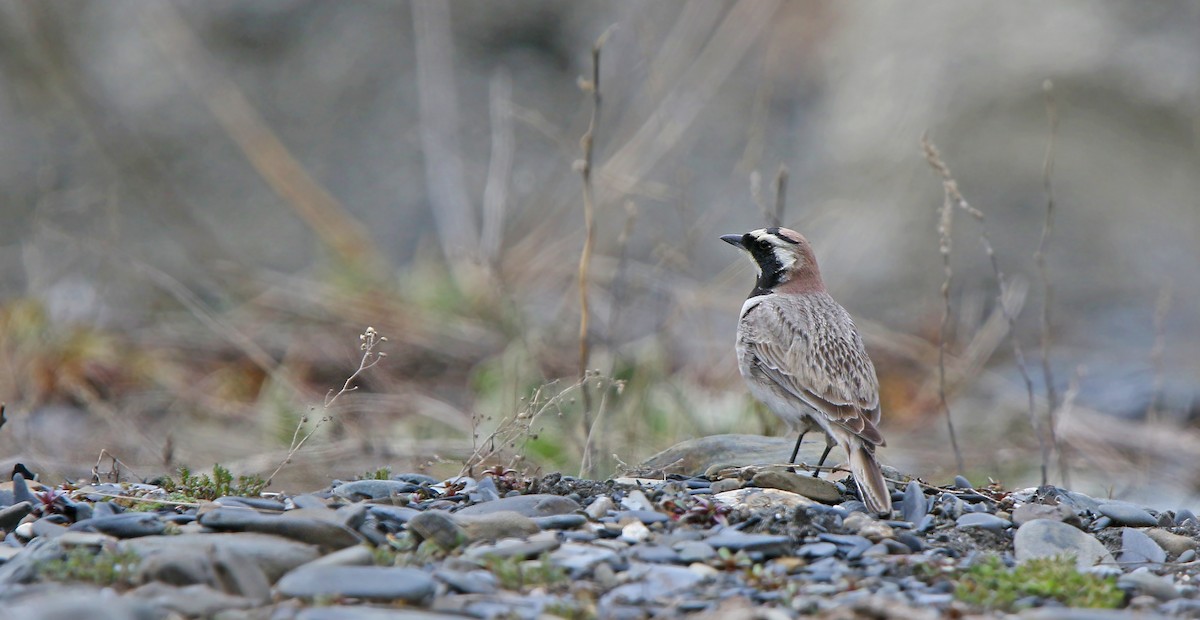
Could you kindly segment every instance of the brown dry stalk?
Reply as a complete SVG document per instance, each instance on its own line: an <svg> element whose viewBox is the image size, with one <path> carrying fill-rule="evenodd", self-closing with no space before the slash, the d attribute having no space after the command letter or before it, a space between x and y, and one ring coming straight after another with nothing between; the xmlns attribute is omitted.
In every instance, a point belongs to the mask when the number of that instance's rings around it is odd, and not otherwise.
<svg viewBox="0 0 1200 620"><path fill-rule="evenodd" d="M582 178L585 233L585 238L579 261L578 282L580 305L579 354L579 377L583 402L582 425L585 447L592 429L591 410L591 397L586 381L590 356L589 328L590 312L588 297L588 277L594 242L594 193L592 179L595 133L601 106L600 75L600 63L602 47L615 26L611 26L601 34L592 47L592 74L590 80L580 80L580 88L591 95L592 107L587 129L580 141L583 158L575 164ZM585 449L581 467L588 467L592 459Z"/></svg>
<svg viewBox="0 0 1200 620"><path fill-rule="evenodd" d="M330 408L343 394L355 391L359 388L350 384L360 375L380 362L388 354L375 350L378 346L387 341L387 337L381 335L372 327L367 327L363 334L360 334L360 349L363 353L358 368L348 376L343 385L336 393L331 389L326 395L322 409L325 413L301 438L300 433L309 418L305 415L298 421L287 453L267 478L264 487L269 487L275 477L291 460L319 428L332 419Z"/></svg>
<svg viewBox="0 0 1200 620"><path fill-rule="evenodd" d="M1160 420L1161 397L1165 383L1165 367L1164 363L1165 345L1165 320L1173 300L1173 282L1168 279L1163 283L1156 300L1154 318L1153 317L1154 342L1151 352L1151 363L1154 370L1151 399L1146 416L1148 423L1157 424Z"/></svg>
<svg viewBox="0 0 1200 620"><path fill-rule="evenodd" d="M1045 252L1052 229L1055 201L1052 183L1056 137L1058 121L1057 110L1052 81L1047 79L1043 84L1048 125L1048 134L1043 167L1043 186L1047 201L1043 226L1034 259L1043 285L1043 299L1040 323L1041 337L1041 362L1043 378L1046 390L1049 437L1053 450L1057 455L1061 479L1064 485L1068 479L1067 464L1058 440L1056 419L1058 407L1058 397L1050 362L1050 349L1052 340L1050 314L1053 300L1053 290L1047 267Z"/></svg>
<svg viewBox="0 0 1200 620"><path fill-rule="evenodd" d="M1028 411L1032 430L1037 440L1042 458L1041 467L1041 485L1048 484L1049 447L1045 439L1036 411L1034 389L1023 349L1015 332L1015 315L1005 305L1005 293L1008 287L1006 276L999 266L998 260L986 228L984 213L966 201L948 167L941 158L936 147L925 134L920 141L927 161L942 180L946 203L971 215L978 223L980 241L992 267L998 288L997 302L1009 326L1009 334L1018 368L1026 387Z"/></svg>
<svg viewBox="0 0 1200 620"><path fill-rule="evenodd" d="M950 291L953 275L951 263L952 235L951 237L954 209L949 192L944 192L944 200L939 212L938 232L939 244L939 253L942 259L944 278L940 291L943 302L943 310L939 330L938 355L938 381L939 403L945 416L949 436L956 461L956 471L960 474L965 474L965 466L961 450L958 442L948 401L946 381L946 349L949 332L950 317L952 313ZM932 145L927 142L927 136L922 136L922 146L926 148L927 157Z"/></svg>

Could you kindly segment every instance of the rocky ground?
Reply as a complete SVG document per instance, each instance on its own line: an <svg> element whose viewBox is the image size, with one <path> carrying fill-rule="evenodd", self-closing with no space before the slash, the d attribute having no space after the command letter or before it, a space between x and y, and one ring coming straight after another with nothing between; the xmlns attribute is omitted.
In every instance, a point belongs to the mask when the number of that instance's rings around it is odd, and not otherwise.
<svg viewBox="0 0 1200 620"><path fill-rule="evenodd" d="M159 484L116 482L49 486L27 479L32 472L20 471L0 491L0 609L13 618L401 619L469 616L480 618L648 618L690 614L710 618L787 618L811 614L833 617L914 618L1012 613L1045 618L1200 616L1199 560L1200 523L1189 510L1159 512L1049 486L1016 491L973 487L964 480L939 488L893 472L895 512L886 520L865 514L850 481L817 479L781 466L724 466L718 463L696 476L663 475L591 481L553 474L534 479L500 468L445 482L413 472L341 483L304 495L223 496L204 502L179 501ZM1073 555L1077 568L1025 587L1010 580L1035 557ZM1064 603L1114 605L1119 611L1067 610Z"/></svg>

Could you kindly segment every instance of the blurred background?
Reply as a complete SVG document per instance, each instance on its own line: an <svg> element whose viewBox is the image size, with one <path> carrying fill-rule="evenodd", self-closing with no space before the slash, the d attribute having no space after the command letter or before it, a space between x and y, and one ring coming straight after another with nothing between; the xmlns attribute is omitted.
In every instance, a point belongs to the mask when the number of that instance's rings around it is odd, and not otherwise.
<svg viewBox="0 0 1200 620"><path fill-rule="evenodd" d="M754 269L716 236L764 226L776 201L779 169L788 170L783 221L812 239L830 291L855 316L882 378L886 462L940 484L958 472L938 394L944 272L937 234L944 187L921 153L922 134L937 145L969 203L983 212L1016 331L998 307L997 281L975 220L962 210L953 219L945 389L969 476L975 484L1037 485L1042 459L1013 338L1021 346L1041 435L1056 411L1050 482L1172 509L1195 499L1200 488L1200 268L1200 6L1191 2L924 3L917 9L885 2L421 0L411 2L4 0L0 12L0 395L8 420L0 431L0 467L22 462L49 478L87 478L102 449L119 459L128 478L221 462L237 473L267 475L324 418L272 489L308 490L382 466L451 476L467 464L606 476L684 439L719 433L782 434L787 430L750 400L738 376L732 346L738 310L754 279ZM580 261L585 242L584 169L590 170L594 225L588 277L588 390L579 389ZM385 336L386 358L355 380L360 389L323 404L360 365L359 335L369 324ZM590 166L579 142L593 117L592 46L606 29ZM1051 294L1034 258L1045 231L1049 188L1055 202L1044 254Z"/></svg>

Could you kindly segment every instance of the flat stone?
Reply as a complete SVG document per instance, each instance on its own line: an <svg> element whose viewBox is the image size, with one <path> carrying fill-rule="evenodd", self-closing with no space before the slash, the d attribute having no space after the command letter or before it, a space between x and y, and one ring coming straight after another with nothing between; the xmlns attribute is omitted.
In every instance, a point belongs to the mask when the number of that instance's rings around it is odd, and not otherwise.
<svg viewBox="0 0 1200 620"><path fill-rule="evenodd" d="M843 498L835 485L823 479L815 478L810 475L804 475L771 469L756 473L750 482L756 486L763 488L773 488L798 494L811 499L827 503L838 502Z"/></svg>
<svg viewBox="0 0 1200 620"><path fill-rule="evenodd" d="M471 541L494 541L502 538L525 537L538 533L542 528L532 519L519 513L511 511L504 511L475 515L468 514L464 515L461 511L452 515L453 519L460 524ZM541 518L553 518L577 515L555 515L551 517L538 517Z"/></svg>
<svg viewBox="0 0 1200 620"><path fill-rule="evenodd" d="M600 604L601 610L613 604L641 604L669 597L685 591L701 582L705 578L686 568L669 565L647 564L633 564L627 572L627 583L614 588L601 597ZM602 612L600 616L609 617L613 615Z"/></svg>
<svg viewBox="0 0 1200 620"><path fill-rule="evenodd" d="M638 466L637 470L685 474L689 475L707 472L711 467L719 465L728 467L752 465L766 463L786 463L795 444L795 438L739 434L720 435L711 435L687 440L655 454ZM802 443L798 460L813 463L817 462L826 445L823 439L815 438L811 441Z"/></svg>
<svg viewBox="0 0 1200 620"><path fill-rule="evenodd" d="M178 587L157 582L151 582L132 590L127 596L145 601L157 608L171 611L189 618L209 618L222 611L255 607L261 603L243 597L224 593L206 585L200 584Z"/></svg>
<svg viewBox="0 0 1200 620"><path fill-rule="evenodd" d="M618 522L624 522L631 519L637 520L647 525L658 523L665 523L670 521L670 517L663 513L655 511L643 510L628 510L616 512L614 516Z"/></svg>
<svg viewBox="0 0 1200 620"><path fill-rule="evenodd" d="M434 578L446 584L455 591L467 594L490 594L497 591L497 579L490 571L480 569L465 571L450 570L445 568L436 570L433 574Z"/></svg>
<svg viewBox="0 0 1200 620"><path fill-rule="evenodd" d="M443 549L449 550L454 549L466 543L470 539L465 529L446 511L431 509L421 513L410 520L407 524L408 530L425 540L431 540Z"/></svg>
<svg viewBox="0 0 1200 620"><path fill-rule="evenodd" d="M357 605L353 606L336 606L312 607L301 610L294 616L294 620L462 620L463 616L459 614L444 614L431 611L424 611L420 610L371 607Z"/></svg>
<svg viewBox="0 0 1200 620"><path fill-rule="evenodd" d="M611 498L605 495L595 497L585 510L585 514L593 521L597 521L608 515L609 511L615 510L615 505Z"/></svg>
<svg viewBox="0 0 1200 620"><path fill-rule="evenodd" d="M619 502L621 507L627 510L634 511L639 511L654 512L654 505L641 490L635 489L628 492Z"/></svg>
<svg viewBox="0 0 1200 620"><path fill-rule="evenodd" d="M162 620L167 614L150 602L133 598L105 595L102 590L81 586L76 586L69 589L59 589L38 594L21 600L17 604L6 605L2 611L6 618L50 619L123 620Z"/></svg>
<svg viewBox="0 0 1200 620"><path fill-rule="evenodd" d="M923 490L918 482L914 481L910 481L906 486L900 508L902 519L911 523L916 524L927 514L928 504Z"/></svg>
<svg viewBox="0 0 1200 620"><path fill-rule="evenodd" d="M1038 519L1026 523L1017 529L1014 539L1014 555L1019 563L1035 558L1060 556L1069 554L1075 557L1078 570L1083 571L1099 563L1115 563L1114 559L1102 543L1094 537L1069 525L1060 522L1043 519Z"/></svg>
<svg viewBox="0 0 1200 620"><path fill-rule="evenodd" d="M379 521L400 525L404 524L417 515L422 513L422 511L406 506L394 506L378 504L368 505L368 514L372 517Z"/></svg>
<svg viewBox="0 0 1200 620"><path fill-rule="evenodd" d="M980 528L999 533L1012 526L1011 522L991 514L983 513L969 513L963 515L956 520L956 528L961 529Z"/></svg>
<svg viewBox="0 0 1200 620"><path fill-rule="evenodd" d="M816 559L833 556L837 553L838 549L835 544L828 542L818 542L805 544L795 551L797 556L812 559Z"/></svg>
<svg viewBox="0 0 1200 620"><path fill-rule="evenodd" d="M800 494L777 489L748 487L715 494L713 500L727 505L733 508L739 508L757 512L773 511L783 513L789 513L800 507L812 506L816 502Z"/></svg>
<svg viewBox="0 0 1200 620"><path fill-rule="evenodd" d="M394 480L375 480L371 479L348 482L334 487L332 491L334 495L356 501L367 499L381 499L414 492L418 490L418 485L406 482Z"/></svg>
<svg viewBox="0 0 1200 620"><path fill-rule="evenodd" d="M310 599L321 597L347 597L381 601L402 601L418 604L425 602L433 597L436 585L432 576L422 570L411 568L343 566L339 567L306 567L287 573L276 585L277 590L282 596Z"/></svg>
<svg viewBox="0 0 1200 620"><path fill-rule="evenodd" d="M673 546L678 553L679 559L682 563L689 564L696 562L705 562L716 556L716 551L710 544L699 541L684 541Z"/></svg>
<svg viewBox="0 0 1200 620"><path fill-rule="evenodd" d="M1050 505L1046 504L1025 503L1017 507L1012 514L1012 521L1018 526L1036 519L1046 519L1065 522L1079 522L1078 516L1067 506L1063 504Z"/></svg>
<svg viewBox="0 0 1200 620"><path fill-rule="evenodd" d="M1122 529L1122 546L1118 561L1123 568L1128 569L1147 564L1157 565L1166 561L1167 554L1150 536L1134 528L1126 527Z"/></svg>
<svg viewBox="0 0 1200 620"><path fill-rule="evenodd" d="M463 557L469 560L481 560L489 556L505 558L531 559L555 550L561 545L552 532L547 532L550 536L537 535L526 540L512 539L503 539L494 543L474 545L464 552Z"/></svg>
<svg viewBox="0 0 1200 620"><path fill-rule="evenodd" d="M1147 511L1134 505L1121 502L1106 502L1100 504L1098 508L1099 512L1113 520L1117 524L1134 527L1153 527L1158 525L1158 520Z"/></svg>
<svg viewBox="0 0 1200 620"><path fill-rule="evenodd" d="M537 517L530 519L537 527L543 530L564 530L573 529L581 527L587 523L588 519L585 515L573 514L566 514L562 515L555 515L544 517Z"/></svg>
<svg viewBox="0 0 1200 620"><path fill-rule="evenodd" d="M455 512L456 515L477 515L508 511L516 512L528 517L542 517L573 513L581 509L579 504L570 498L549 494L530 494L503 498L493 501L468 506Z"/></svg>
<svg viewBox="0 0 1200 620"><path fill-rule="evenodd" d="M642 545L637 545L632 548L632 556L634 560L651 563L682 563L678 553L670 547L656 544L646 544Z"/></svg>
<svg viewBox="0 0 1200 620"><path fill-rule="evenodd" d="M264 515L248 509L232 507L221 507L202 515L197 520L201 525L218 531L252 532L273 535L318 545L325 549L334 550L359 544L362 539L358 533L342 525L322 519L302 516L289 516L289 512L279 515Z"/></svg>
<svg viewBox="0 0 1200 620"><path fill-rule="evenodd" d="M254 562L272 582L290 570L319 558L317 546L278 537L253 533L211 533L207 534L188 534L146 537L124 540L118 544L118 550L135 552L145 560L150 556L159 553L181 557L189 555L204 557L214 554L219 547L228 546L248 562Z"/></svg>
<svg viewBox="0 0 1200 620"><path fill-rule="evenodd" d="M1162 601L1167 601L1179 598L1180 594L1178 590L1169 578L1157 575L1144 568L1142 568L1118 577L1117 586L1127 589L1132 589L1139 593L1151 596Z"/></svg>
<svg viewBox="0 0 1200 620"><path fill-rule="evenodd" d="M770 557L781 555L787 551L791 544L791 538L787 536L760 534L746 534L736 530L726 528L704 540L705 543L716 549L726 548L733 552L741 551L752 552L758 552Z"/></svg>
<svg viewBox="0 0 1200 620"><path fill-rule="evenodd" d="M589 576L596 566L602 563L608 564L612 569L623 569L626 565L626 561L613 550L598 546L574 543L565 543L548 557L553 564L567 570L572 579L580 579Z"/></svg>
<svg viewBox="0 0 1200 620"><path fill-rule="evenodd" d="M639 520L634 520L622 527L620 539L626 542L633 544L644 542L652 535L646 525Z"/></svg>
<svg viewBox="0 0 1200 620"><path fill-rule="evenodd" d="M745 484L745 482L736 478L725 478L713 482L710 486L710 491L714 494L721 494L739 489L741 489Z"/></svg>
<svg viewBox="0 0 1200 620"><path fill-rule="evenodd" d="M1178 556L1188 550L1195 550L1198 546L1198 542L1190 537L1177 534L1158 528L1150 529L1145 532L1148 536L1171 556Z"/></svg>
<svg viewBox="0 0 1200 620"><path fill-rule="evenodd" d="M119 538L131 538L163 534L167 526L155 513L135 512L120 514L89 519L75 523L68 529L78 532L97 532L106 534Z"/></svg>
<svg viewBox="0 0 1200 620"><path fill-rule="evenodd" d="M6 507L0 508L0 529L7 531L11 531L24 517L32 512L32 503L28 501L23 501Z"/></svg>

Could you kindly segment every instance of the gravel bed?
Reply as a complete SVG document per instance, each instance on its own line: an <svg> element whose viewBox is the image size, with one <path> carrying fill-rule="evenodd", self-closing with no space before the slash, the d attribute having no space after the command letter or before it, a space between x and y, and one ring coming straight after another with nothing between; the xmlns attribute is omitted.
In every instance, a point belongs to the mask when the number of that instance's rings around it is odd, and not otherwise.
<svg viewBox="0 0 1200 620"><path fill-rule="evenodd" d="M0 489L0 607L8 617L51 618L394 619L454 617L499 618L643 618L688 615L710 618L790 618L813 614L839 617L926 618L990 614L955 598L961 572L993 554L1010 567L1032 558L1070 554L1080 571L1115 577L1124 594L1123 611L1069 616L1056 600L1031 596L1017 602L1027 617L1200 617L1200 593L1196 584L1200 523L1189 510L1159 512L1128 503L1094 498L1051 486L1013 491L972 487L963 478L944 488L912 480L893 484L894 513L884 520L865 513L852 488L776 466L728 468L703 475L588 481L555 474L527 480L509 471L444 481L417 474L398 474L387 480L333 481L328 488L308 494L225 497L197 504L169 503L167 491L152 484L118 483L47 486L18 473Z"/></svg>

